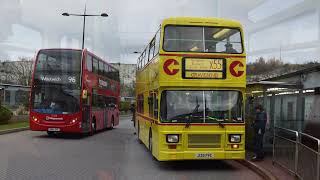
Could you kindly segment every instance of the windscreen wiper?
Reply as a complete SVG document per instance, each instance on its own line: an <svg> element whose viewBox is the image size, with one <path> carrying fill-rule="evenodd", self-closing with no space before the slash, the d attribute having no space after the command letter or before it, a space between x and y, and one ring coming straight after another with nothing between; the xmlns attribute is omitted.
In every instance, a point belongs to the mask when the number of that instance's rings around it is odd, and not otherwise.
<svg viewBox="0 0 320 180"><path fill-rule="evenodd" d="M197 111L198 113L198 108L201 106L197 103L196 107L194 109L190 115L187 122L185 127L188 128L190 125L193 117L193 113L194 115Z"/></svg>
<svg viewBox="0 0 320 180"><path fill-rule="evenodd" d="M225 126L223 123L223 120L216 120L218 121L218 125L222 128L226 127Z"/></svg>
<svg viewBox="0 0 320 180"><path fill-rule="evenodd" d="M213 120L216 120L217 121L219 126L222 128L223 128L226 126L223 124L224 120L223 119L219 119L208 116L206 118Z"/></svg>

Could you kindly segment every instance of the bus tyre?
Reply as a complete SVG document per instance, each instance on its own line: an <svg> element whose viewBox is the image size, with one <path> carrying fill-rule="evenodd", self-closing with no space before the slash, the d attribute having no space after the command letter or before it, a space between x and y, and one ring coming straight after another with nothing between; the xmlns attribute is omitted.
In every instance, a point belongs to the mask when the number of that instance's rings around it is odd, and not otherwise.
<svg viewBox="0 0 320 180"><path fill-rule="evenodd" d="M54 133L56 132L48 131L47 131L47 135L52 137L53 136L57 135Z"/></svg>
<svg viewBox="0 0 320 180"><path fill-rule="evenodd" d="M141 144L143 144L141 140L140 139L140 124L138 120L137 128L137 132L138 142Z"/></svg>
<svg viewBox="0 0 320 180"><path fill-rule="evenodd" d="M96 132L96 121L94 117L93 120L91 124L91 130L90 135L94 135Z"/></svg>
<svg viewBox="0 0 320 180"><path fill-rule="evenodd" d="M153 149L152 137L152 133L150 128L149 133L149 149L152 155Z"/></svg>
<svg viewBox="0 0 320 180"><path fill-rule="evenodd" d="M110 129L113 129L114 127L114 117L112 116L111 126Z"/></svg>
<svg viewBox="0 0 320 180"><path fill-rule="evenodd" d="M153 146L152 135L152 131L150 128L149 133L149 149L151 153L153 160L157 160L153 154Z"/></svg>

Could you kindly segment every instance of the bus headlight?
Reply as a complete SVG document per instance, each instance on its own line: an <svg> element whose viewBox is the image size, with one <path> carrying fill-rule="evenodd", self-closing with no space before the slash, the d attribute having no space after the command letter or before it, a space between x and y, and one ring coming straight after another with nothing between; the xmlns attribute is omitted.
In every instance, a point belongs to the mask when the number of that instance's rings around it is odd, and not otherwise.
<svg viewBox="0 0 320 180"><path fill-rule="evenodd" d="M33 121L37 122L39 120L34 116L32 117Z"/></svg>
<svg viewBox="0 0 320 180"><path fill-rule="evenodd" d="M179 135L175 134L168 134L166 137L166 141L169 143L178 143L179 141Z"/></svg>
<svg viewBox="0 0 320 180"><path fill-rule="evenodd" d="M77 118L76 118L72 120L71 119L70 124L72 124L77 122Z"/></svg>
<svg viewBox="0 0 320 180"><path fill-rule="evenodd" d="M229 135L229 142L234 143L240 143L241 141L241 135L236 135L232 134L234 135Z"/></svg>

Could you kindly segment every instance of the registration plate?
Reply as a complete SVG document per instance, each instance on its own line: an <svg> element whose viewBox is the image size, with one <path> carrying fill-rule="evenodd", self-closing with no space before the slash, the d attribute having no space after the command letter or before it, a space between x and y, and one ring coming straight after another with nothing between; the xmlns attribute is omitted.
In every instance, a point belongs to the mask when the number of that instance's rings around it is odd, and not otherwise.
<svg viewBox="0 0 320 180"><path fill-rule="evenodd" d="M215 156L211 153L198 153L194 156L197 158L212 158Z"/></svg>
<svg viewBox="0 0 320 180"><path fill-rule="evenodd" d="M48 128L48 131L59 132L60 130L60 128Z"/></svg>

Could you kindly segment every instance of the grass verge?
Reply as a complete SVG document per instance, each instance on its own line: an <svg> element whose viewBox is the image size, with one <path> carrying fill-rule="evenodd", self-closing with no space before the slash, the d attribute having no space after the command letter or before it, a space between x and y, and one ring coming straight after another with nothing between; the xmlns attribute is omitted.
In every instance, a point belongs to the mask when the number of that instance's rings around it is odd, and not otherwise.
<svg viewBox="0 0 320 180"><path fill-rule="evenodd" d="M18 122L10 122L7 124L0 124L0 131L8 130L13 129L20 128L29 127L29 122L27 121L20 121Z"/></svg>

